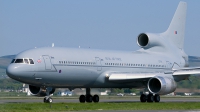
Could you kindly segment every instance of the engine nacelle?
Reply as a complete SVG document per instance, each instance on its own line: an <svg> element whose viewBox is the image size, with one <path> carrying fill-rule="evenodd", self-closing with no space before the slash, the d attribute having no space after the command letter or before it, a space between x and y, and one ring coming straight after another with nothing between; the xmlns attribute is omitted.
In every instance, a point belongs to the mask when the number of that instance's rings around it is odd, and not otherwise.
<svg viewBox="0 0 200 112"><path fill-rule="evenodd" d="M49 94L53 94L55 92L55 88L48 87L48 88L43 88L35 86L29 85L29 91L30 91L32 95L37 96L46 96L47 95L46 90L47 92L47 89L50 91Z"/></svg>
<svg viewBox="0 0 200 112"><path fill-rule="evenodd" d="M143 33L139 34L139 35L137 39L137 43L140 47L144 48L148 48L156 46L163 46L162 42L162 38L158 35L160 34Z"/></svg>
<svg viewBox="0 0 200 112"><path fill-rule="evenodd" d="M166 77L162 77L159 76L151 78L148 82L148 89L151 93L156 94L158 94L163 95L168 94L174 91L175 91L175 90L177 86L176 81L175 83L174 79Z"/></svg>

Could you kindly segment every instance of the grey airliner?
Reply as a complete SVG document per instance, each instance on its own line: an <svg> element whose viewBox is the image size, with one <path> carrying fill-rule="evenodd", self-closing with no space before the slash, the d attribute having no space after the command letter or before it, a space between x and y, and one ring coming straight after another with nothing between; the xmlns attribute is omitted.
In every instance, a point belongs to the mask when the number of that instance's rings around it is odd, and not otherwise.
<svg viewBox="0 0 200 112"><path fill-rule="evenodd" d="M79 101L82 103L87 102L99 102L99 95L91 95L90 90L92 88L145 88L150 94L141 94L140 99L141 102L160 102L160 95L168 94L175 91L176 87L176 82L183 80L187 80L190 74L200 74L200 68L188 67L188 56L183 50L187 3L183 2L180 2L169 27L164 33L140 33L137 38L137 44L142 48L134 52L111 51L74 48L52 47L36 48L21 52L13 59L6 72L9 77L24 83L29 84L29 89L32 94L36 96L44 96L44 102L51 102L53 101L49 94L53 94L56 88L68 88L71 90L75 88L86 88L86 94L79 97Z"/></svg>

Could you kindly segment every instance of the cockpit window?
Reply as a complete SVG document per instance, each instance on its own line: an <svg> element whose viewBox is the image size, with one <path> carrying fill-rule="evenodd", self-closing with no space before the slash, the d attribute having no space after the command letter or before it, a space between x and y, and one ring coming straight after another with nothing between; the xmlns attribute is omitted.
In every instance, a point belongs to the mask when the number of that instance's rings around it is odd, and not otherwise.
<svg viewBox="0 0 200 112"><path fill-rule="evenodd" d="M24 59L16 59L15 63L24 63L23 60Z"/></svg>
<svg viewBox="0 0 200 112"><path fill-rule="evenodd" d="M14 59L10 62L13 63L15 62L15 59Z"/></svg>
<svg viewBox="0 0 200 112"><path fill-rule="evenodd" d="M29 58L30 64L34 64L34 62L31 58L30 60Z"/></svg>
<svg viewBox="0 0 200 112"><path fill-rule="evenodd" d="M30 64L29 63L28 59L24 59L24 61L26 64Z"/></svg>
<svg viewBox="0 0 200 112"><path fill-rule="evenodd" d="M30 64L34 64L34 63L33 59L25 58L23 59L14 59L10 62L13 63L17 63Z"/></svg>

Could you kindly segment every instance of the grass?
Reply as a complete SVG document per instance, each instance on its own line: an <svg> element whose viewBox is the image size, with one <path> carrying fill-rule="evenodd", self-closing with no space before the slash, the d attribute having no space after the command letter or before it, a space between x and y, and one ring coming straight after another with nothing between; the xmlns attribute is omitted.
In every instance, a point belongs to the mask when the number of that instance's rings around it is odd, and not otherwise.
<svg viewBox="0 0 200 112"><path fill-rule="evenodd" d="M132 103L54 103L50 104L46 103L14 103L0 104L0 111L3 112L39 112L58 111L74 111L93 110L200 110L200 102L180 102L170 103L166 102L154 103L146 103L134 102Z"/></svg>

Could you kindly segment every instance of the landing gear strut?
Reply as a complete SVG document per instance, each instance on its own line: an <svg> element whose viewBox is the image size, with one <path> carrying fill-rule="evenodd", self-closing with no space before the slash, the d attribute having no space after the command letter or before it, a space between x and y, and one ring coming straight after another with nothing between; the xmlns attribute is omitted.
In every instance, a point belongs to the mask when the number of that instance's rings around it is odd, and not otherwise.
<svg viewBox="0 0 200 112"><path fill-rule="evenodd" d="M160 102L160 96L157 94L154 95L150 93L151 94L145 95L146 94L141 94L140 99L141 102L147 102L145 101L150 102L154 102L155 101L156 102Z"/></svg>
<svg viewBox="0 0 200 112"><path fill-rule="evenodd" d="M79 98L80 103L85 103L86 102L91 103L92 101L96 103L99 102L99 96L97 95L92 96L90 92L91 91L90 88L86 88L86 95L81 95Z"/></svg>

